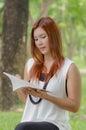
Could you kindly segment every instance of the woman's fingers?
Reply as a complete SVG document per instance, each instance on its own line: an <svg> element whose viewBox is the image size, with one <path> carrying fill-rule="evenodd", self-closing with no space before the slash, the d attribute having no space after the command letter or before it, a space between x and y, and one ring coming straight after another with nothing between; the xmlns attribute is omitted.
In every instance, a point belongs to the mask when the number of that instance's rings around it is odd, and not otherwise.
<svg viewBox="0 0 86 130"><path fill-rule="evenodd" d="M15 75L15 76L20 79L21 79L21 76L18 74Z"/></svg>
<svg viewBox="0 0 86 130"><path fill-rule="evenodd" d="M47 94L46 91L41 90L32 88L27 87L29 88L24 88L23 87L22 92L28 95L32 95L36 97L45 98L43 97Z"/></svg>

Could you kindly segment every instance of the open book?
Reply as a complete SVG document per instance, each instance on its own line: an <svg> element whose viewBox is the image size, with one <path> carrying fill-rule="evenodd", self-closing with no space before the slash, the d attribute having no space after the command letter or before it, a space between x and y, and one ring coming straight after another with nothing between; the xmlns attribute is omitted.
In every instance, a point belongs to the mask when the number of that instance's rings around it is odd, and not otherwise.
<svg viewBox="0 0 86 130"><path fill-rule="evenodd" d="M13 91L16 91L22 88L24 88L28 87L36 90L40 89L40 90L48 92L49 91L47 91L43 89L38 88L31 83L22 79L17 78L17 77L5 72L2 73L5 74L11 81L13 89Z"/></svg>

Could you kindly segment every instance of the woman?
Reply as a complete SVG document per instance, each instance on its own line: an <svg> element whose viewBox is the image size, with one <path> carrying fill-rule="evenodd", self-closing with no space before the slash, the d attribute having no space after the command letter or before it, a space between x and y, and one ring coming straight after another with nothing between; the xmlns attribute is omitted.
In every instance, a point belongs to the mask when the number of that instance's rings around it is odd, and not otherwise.
<svg viewBox="0 0 86 130"><path fill-rule="evenodd" d="M81 92L81 79L79 71L77 67L72 61L67 58L64 57L62 51L62 44L60 31L57 24L55 22L52 18L48 17L43 17L38 20L33 26L31 34L31 50L32 58L29 59L25 66L24 79L32 83L40 89L35 90L30 88L26 89L26 88L21 90L18 94L21 100L26 104L23 116L21 122L15 129L16 130L66 130L70 130L68 111L75 112L77 112L80 106Z"/></svg>

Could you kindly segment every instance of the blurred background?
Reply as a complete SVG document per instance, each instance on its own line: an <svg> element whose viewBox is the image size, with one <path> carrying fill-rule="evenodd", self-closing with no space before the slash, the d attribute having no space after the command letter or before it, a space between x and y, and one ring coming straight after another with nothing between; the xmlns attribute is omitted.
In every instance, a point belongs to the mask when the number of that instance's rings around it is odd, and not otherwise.
<svg viewBox="0 0 86 130"><path fill-rule="evenodd" d="M70 0L0 0L0 130L13 130L16 125L21 119L22 114L24 107L24 106L18 98L16 92L12 92L12 86L8 78L6 78L3 74L4 71L10 73L14 75L17 73L21 75L23 79L24 66L27 60L30 56L30 34L32 26L36 20L43 16L49 16L55 19L55 20L58 24L60 28L62 36L63 48L64 56L68 57L69 58L75 62L80 70L81 75L82 79L82 97L81 106L79 112L75 113L70 113L70 122L72 126L73 130L85 130L86 128L85 124L86 120L86 93L85 95L86 89L86 0L74 0L76 1Z"/></svg>

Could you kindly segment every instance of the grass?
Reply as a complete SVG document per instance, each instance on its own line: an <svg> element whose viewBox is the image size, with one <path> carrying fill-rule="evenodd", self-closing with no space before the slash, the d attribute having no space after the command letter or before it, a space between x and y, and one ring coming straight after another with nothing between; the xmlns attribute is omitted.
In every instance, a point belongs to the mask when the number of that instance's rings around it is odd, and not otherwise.
<svg viewBox="0 0 86 130"><path fill-rule="evenodd" d="M85 130L86 128L86 93L85 95L86 91L86 86L85 88L86 84L86 74L82 75L82 98L80 110L76 113L70 113L70 122L72 129L73 130ZM0 112L0 130L14 130L15 126L20 122L22 116L22 112Z"/></svg>
<svg viewBox="0 0 86 130"><path fill-rule="evenodd" d="M22 115L22 113L16 112L1 112L0 115L0 130L14 130L15 126L19 123Z"/></svg>

